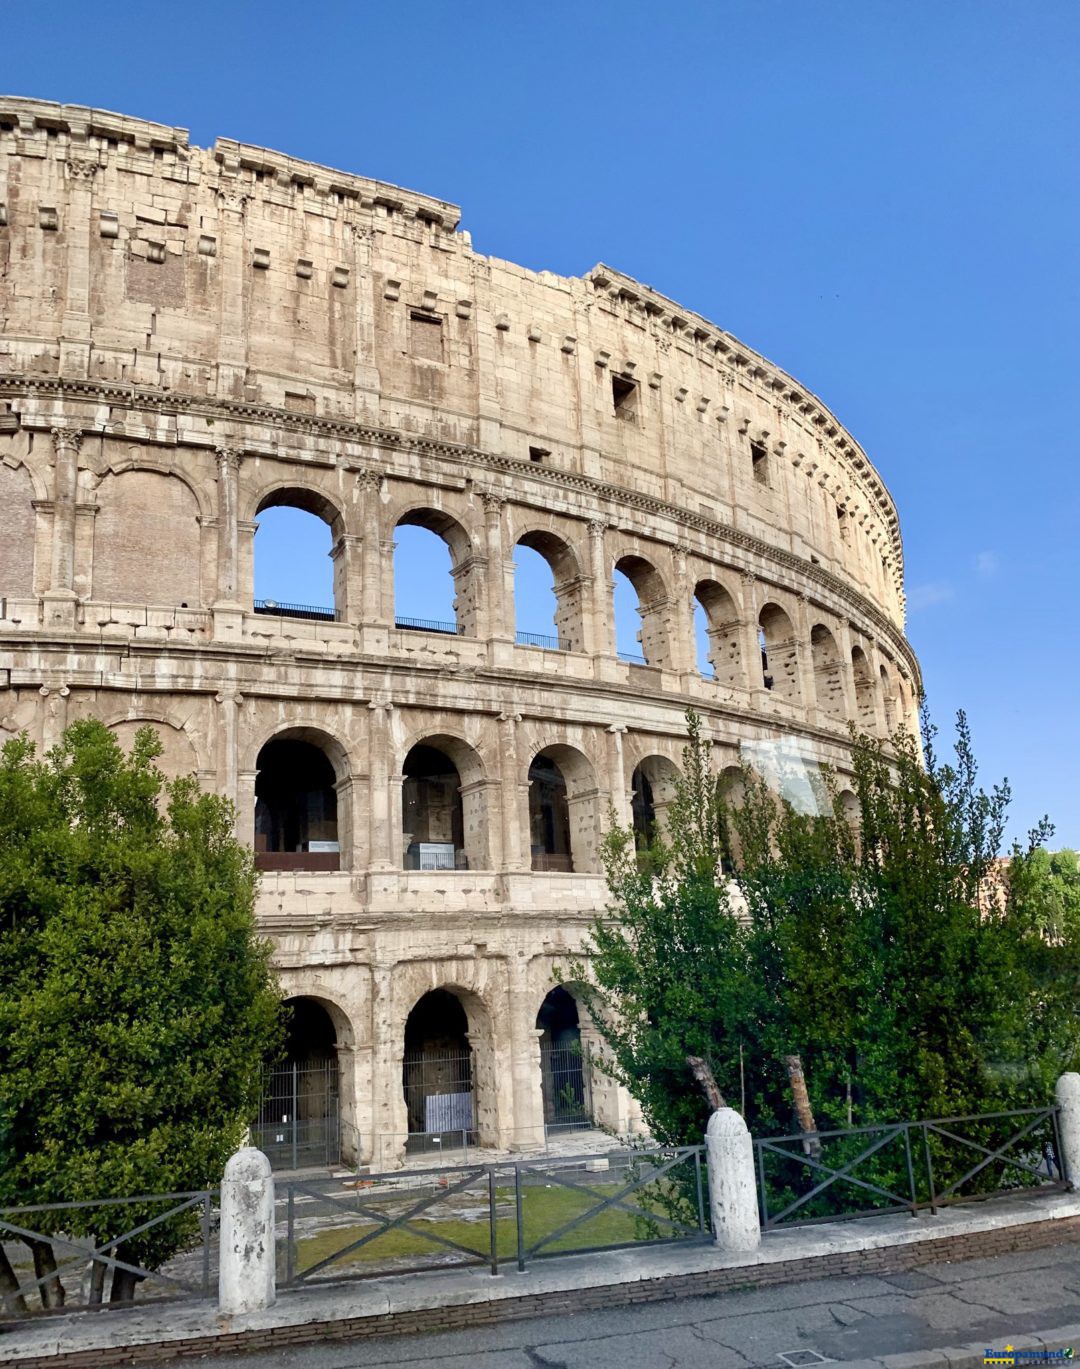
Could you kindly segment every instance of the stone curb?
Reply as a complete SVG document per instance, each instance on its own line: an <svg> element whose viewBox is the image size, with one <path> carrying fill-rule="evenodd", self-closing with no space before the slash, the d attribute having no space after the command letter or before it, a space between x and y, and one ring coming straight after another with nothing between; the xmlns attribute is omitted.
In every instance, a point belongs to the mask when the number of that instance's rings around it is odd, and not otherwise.
<svg viewBox="0 0 1080 1369"><path fill-rule="evenodd" d="M943 1347L939 1349L916 1351L854 1361L843 1361L844 1369L946 1369L983 1369L986 1345L982 1342L971 1342L963 1345ZM1017 1350L1058 1351L1068 1345L1080 1351L1080 1324L1071 1324L1061 1328L1007 1338L1007 1343ZM1001 1345L993 1347L1001 1350L1005 1342L1004 1338Z"/></svg>

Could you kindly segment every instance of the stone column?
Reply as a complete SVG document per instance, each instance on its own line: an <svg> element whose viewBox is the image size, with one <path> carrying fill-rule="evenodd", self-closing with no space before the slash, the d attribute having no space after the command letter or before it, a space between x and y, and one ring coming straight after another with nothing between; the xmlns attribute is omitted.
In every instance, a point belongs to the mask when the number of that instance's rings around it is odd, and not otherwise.
<svg viewBox="0 0 1080 1369"><path fill-rule="evenodd" d="M90 239L92 215L92 184L99 165L87 148L85 156L72 156L66 161L68 206L68 221L63 224L66 246L65 306L61 323L60 374L65 377L84 378L88 375L91 340L91 321L89 309L90 273Z"/></svg>
<svg viewBox="0 0 1080 1369"><path fill-rule="evenodd" d="M46 752L59 743L67 723L70 689L65 683L55 688L43 684L38 691L44 703L39 713L41 729L41 751Z"/></svg>
<svg viewBox="0 0 1080 1369"><path fill-rule="evenodd" d="M769 692L764 688L759 634L758 609L756 590L756 576L752 573L743 573L743 600L740 629L741 635L741 652L743 657L746 686L752 699L760 707L763 699Z"/></svg>
<svg viewBox="0 0 1080 1369"><path fill-rule="evenodd" d="M335 605L339 621L356 625L360 622L362 613L363 559L364 537L343 533L337 538L330 553L334 567L333 581Z"/></svg>
<svg viewBox="0 0 1080 1369"><path fill-rule="evenodd" d="M500 713L498 718L501 786L500 803L503 869L512 872L529 870L527 831L522 829L522 782L520 776L517 743L517 726L523 718L518 713ZM527 797L527 782L524 787Z"/></svg>
<svg viewBox="0 0 1080 1369"><path fill-rule="evenodd" d="M615 811L617 820L621 827L629 829L632 825L632 791L629 779L626 774L623 741L627 729L626 725L614 724L607 728L608 742L608 763L611 803Z"/></svg>
<svg viewBox="0 0 1080 1369"><path fill-rule="evenodd" d="M495 494L485 493L482 497L485 516L486 569L487 573L486 600L488 613L487 636L512 643L515 639L514 605L512 596L507 596L506 585L503 518L505 501Z"/></svg>
<svg viewBox="0 0 1080 1369"><path fill-rule="evenodd" d="M221 1186L219 1288L219 1311L228 1316L255 1312L273 1306L276 1300L276 1270L274 1182L269 1161L261 1151L253 1147L245 1147L232 1156L226 1166Z"/></svg>
<svg viewBox="0 0 1080 1369"><path fill-rule="evenodd" d="M686 560L688 546L677 545L673 554L674 581L672 596L667 612L670 624L669 637L669 664L671 669L683 675L688 673L697 678L696 648L692 602L692 586L688 583Z"/></svg>
<svg viewBox="0 0 1080 1369"><path fill-rule="evenodd" d="M613 582L607 563L605 543L605 525L597 520L588 524L591 586L590 602L586 614L588 632L587 647L595 657L615 659L616 653L613 595Z"/></svg>
<svg viewBox="0 0 1080 1369"><path fill-rule="evenodd" d="M407 1119L402 1082L402 1058L404 1042L394 1036L397 1029L393 1001L393 975L391 966L376 963L372 968L371 1101L371 1161L376 1171L399 1165L404 1156L407 1127Z"/></svg>
<svg viewBox="0 0 1080 1369"><path fill-rule="evenodd" d="M219 398L243 399L246 373L246 348L244 320L245 248L245 215L250 196L236 184L225 181L217 190L219 208L221 305L218 353L217 394Z"/></svg>
<svg viewBox="0 0 1080 1369"><path fill-rule="evenodd" d="M369 777L370 791L368 810L370 827L368 868L372 870L386 871L401 868L401 852L392 850L393 833L400 830L400 775L392 793L389 759L391 746L390 723L393 706L390 702L371 701L368 706L370 711ZM398 798L398 819L394 823L390 805L394 796Z"/></svg>
<svg viewBox="0 0 1080 1369"><path fill-rule="evenodd" d="M218 469L217 484L217 591L215 607L237 610L242 608L239 599L239 536L238 513L238 476L242 455L239 449L221 446L216 452Z"/></svg>
<svg viewBox="0 0 1080 1369"><path fill-rule="evenodd" d="M386 623L392 615L392 605L387 609L389 598L388 589L392 574L393 541L389 542L389 558L382 539L380 513L382 478L379 472L366 469L359 478L362 505L361 514L362 540L360 546L361 569L359 591L359 619L364 624Z"/></svg>
<svg viewBox="0 0 1080 1369"><path fill-rule="evenodd" d="M746 1252L757 1249L761 1240L752 1139L742 1116L733 1109L725 1107L714 1111L707 1125L706 1140L711 1218L716 1245L727 1251Z"/></svg>
<svg viewBox="0 0 1080 1369"><path fill-rule="evenodd" d="M817 716L817 701L816 684L811 644L811 621L809 600L805 594L799 594L797 602L796 621L794 627L795 633L796 667L802 705L812 719Z"/></svg>
<svg viewBox="0 0 1080 1369"><path fill-rule="evenodd" d="M1061 1148L1060 1162L1064 1177L1072 1191L1080 1190L1080 1073L1068 1072L1059 1077L1055 1091L1057 1103L1060 1110L1058 1123Z"/></svg>
<svg viewBox="0 0 1080 1369"><path fill-rule="evenodd" d="M841 682L844 716L845 720L859 724L852 657L852 641L849 623L843 619L840 624L837 638L841 659Z"/></svg>
<svg viewBox="0 0 1080 1369"><path fill-rule="evenodd" d="M51 432L54 456L53 532L49 591L44 594L46 626L74 627L76 596L74 588L74 569L76 526L76 509L79 455L83 435L77 428L55 427Z"/></svg>

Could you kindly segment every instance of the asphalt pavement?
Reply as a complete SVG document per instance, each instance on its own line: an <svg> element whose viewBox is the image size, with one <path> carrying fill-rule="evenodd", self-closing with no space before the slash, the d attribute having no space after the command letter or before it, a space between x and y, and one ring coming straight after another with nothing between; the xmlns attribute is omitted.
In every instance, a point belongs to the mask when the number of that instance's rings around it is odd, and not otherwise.
<svg viewBox="0 0 1080 1369"><path fill-rule="evenodd" d="M380 1366L422 1366L426 1369L747 1369L797 1369L827 1361L842 1363L925 1352L976 1341L995 1349L1021 1337L1080 1323L1080 1244L1066 1244L1044 1249L954 1263L942 1263L888 1275L828 1278L762 1289L525 1320L455 1332L341 1341L272 1352L212 1357L209 1362L239 1369L376 1369Z"/></svg>

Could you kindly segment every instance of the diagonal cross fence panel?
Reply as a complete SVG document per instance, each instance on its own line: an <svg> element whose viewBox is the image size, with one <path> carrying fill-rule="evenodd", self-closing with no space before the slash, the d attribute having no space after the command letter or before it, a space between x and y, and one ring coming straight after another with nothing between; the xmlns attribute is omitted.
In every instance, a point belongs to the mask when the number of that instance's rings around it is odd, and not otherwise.
<svg viewBox="0 0 1080 1369"><path fill-rule="evenodd" d="M953 1203L1031 1191L1054 1191L1064 1187L1057 1106L937 1119L754 1139L762 1229L848 1219L908 1210L912 1215Z"/></svg>
<svg viewBox="0 0 1080 1369"><path fill-rule="evenodd" d="M141 1300L210 1296L214 1293L217 1267L217 1193L206 1191L0 1208L0 1239L14 1283L0 1288L4 1312L10 1316L129 1302L138 1286Z"/></svg>

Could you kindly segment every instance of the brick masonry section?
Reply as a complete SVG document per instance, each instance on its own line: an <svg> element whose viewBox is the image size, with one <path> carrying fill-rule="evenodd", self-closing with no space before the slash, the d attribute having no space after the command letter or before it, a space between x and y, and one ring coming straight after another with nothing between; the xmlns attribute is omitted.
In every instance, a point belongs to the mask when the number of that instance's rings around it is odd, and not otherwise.
<svg viewBox="0 0 1080 1369"><path fill-rule="evenodd" d="M294 1326L204 1336L180 1341L148 1343L126 1348L115 1347L18 1359L18 1369L87 1369L217 1354L273 1350L283 1346L490 1325L499 1322L743 1290L839 1275L865 1275L901 1272L932 1263L953 1262L1080 1241L1080 1216L1055 1220L956 1235L899 1246L852 1251L748 1267L725 1269L437 1308L306 1323Z"/></svg>

